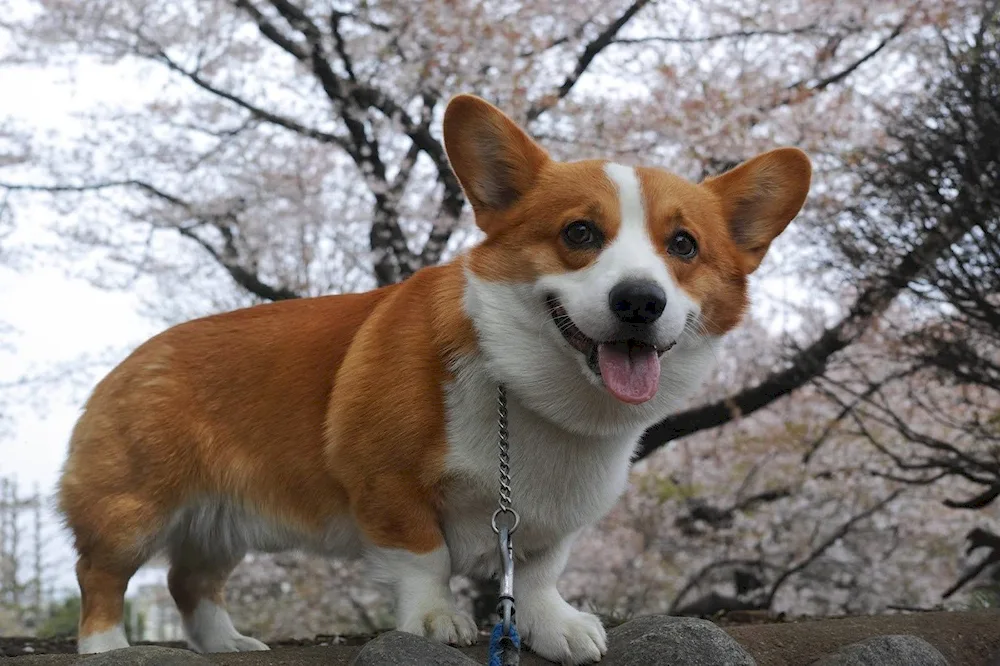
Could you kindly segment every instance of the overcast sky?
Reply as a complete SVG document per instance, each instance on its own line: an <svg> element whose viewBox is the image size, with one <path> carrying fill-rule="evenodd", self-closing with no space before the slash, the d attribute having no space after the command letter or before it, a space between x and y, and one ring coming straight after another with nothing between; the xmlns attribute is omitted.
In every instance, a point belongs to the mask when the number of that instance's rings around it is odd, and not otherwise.
<svg viewBox="0 0 1000 666"><path fill-rule="evenodd" d="M13 327L14 331L0 333L12 351L0 348L0 385L24 376L48 372L60 363L86 356L120 356L157 331L159 325L140 316L136 294L102 290L69 273L72 267L50 259L47 266L27 257L16 270L0 264L0 321ZM74 134L80 127L79 113L102 104L125 106L137 104L152 91L125 68L79 63L72 72L60 69L19 66L0 66L0 123L13 121L15 125L35 133L52 133L56 136ZM23 404L14 411L13 437L0 439L0 475L15 474L26 492L38 483L44 493L51 493L65 455L68 437L89 388L78 389L46 387L44 404ZM17 209L17 231L3 243L7 250L48 242L58 213L42 204ZM44 532L56 587L73 586L72 555L67 537L50 511ZM98 377L111 368L93 367ZM3 178L14 180L16 175L6 171ZM5 46L0 38L0 55Z"/></svg>

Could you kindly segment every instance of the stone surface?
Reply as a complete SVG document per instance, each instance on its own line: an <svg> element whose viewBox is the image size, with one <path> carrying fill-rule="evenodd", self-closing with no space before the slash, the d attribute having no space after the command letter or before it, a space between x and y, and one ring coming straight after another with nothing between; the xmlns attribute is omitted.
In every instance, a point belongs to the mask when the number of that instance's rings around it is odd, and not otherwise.
<svg viewBox="0 0 1000 666"><path fill-rule="evenodd" d="M806 666L823 657L834 654L843 647L880 635L913 635L921 637L942 653L950 666L999 666L988 661L1000 648L1000 610L979 610L958 612L940 611L822 619L747 626L732 626L724 628L755 657L759 666Z"/></svg>
<svg viewBox="0 0 1000 666"><path fill-rule="evenodd" d="M82 666L204 666L210 664L208 660L189 650L154 646L136 646L90 655L82 655L79 661L74 662Z"/></svg>
<svg viewBox="0 0 1000 666"><path fill-rule="evenodd" d="M392 631L383 634L363 647L351 663L351 666L408 666L416 664L433 664L437 666L478 666L477 662L467 657L460 651L452 647L411 634L399 631Z"/></svg>
<svg viewBox="0 0 1000 666"><path fill-rule="evenodd" d="M756 666L753 657L724 631L713 623L706 620L658 615L640 618L628 622L609 632L609 650L601 666L646 666L652 664L683 664L687 666Z"/></svg>
<svg viewBox="0 0 1000 666"><path fill-rule="evenodd" d="M886 635L872 638L841 648L837 653L814 662L813 666L949 666L944 656L928 642L918 637L909 635Z"/></svg>
<svg viewBox="0 0 1000 666"><path fill-rule="evenodd" d="M751 624L724 625L723 629L752 655L758 666L808 666L817 660L837 653L841 648L876 636L889 635L916 635L934 646L945 658L950 666L1000 666L1000 610L975 611L923 612L763 623L758 618ZM206 659L220 666L349 666L370 635L336 637L324 636L311 640L269 640L272 652L225 653L203 655ZM46 639L0 636L0 663L12 666L72 666L81 660L71 639ZM488 637L484 632L476 646L459 649L480 666L488 662ZM548 662L529 652L522 652L520 666L552 666ZM166 644L175 648L181 644ZM8 661L3 656L15 657Z"/></svg>

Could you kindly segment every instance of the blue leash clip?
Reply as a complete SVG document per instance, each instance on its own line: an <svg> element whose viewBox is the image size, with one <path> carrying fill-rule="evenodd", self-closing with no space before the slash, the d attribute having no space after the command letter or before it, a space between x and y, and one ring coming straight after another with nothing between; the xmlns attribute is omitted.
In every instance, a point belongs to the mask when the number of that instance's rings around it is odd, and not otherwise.
<svg viewBox="0 0 1000 666"><path fill-rule="evenodd" d="M519 665L520 639L516 627L513 587L514 560L511 534L517 525L519 518L516 512L499 510L494 514L493 521L494 532L498 535L498 545L500 550L502 566L499 599L497 611L501 618L492 632L490 643L490 657L489 666L515 666ZM508 517L504 525L498 525L497 520L502 514Z"/></svg>
<svg viewBox="0 0 1000 666"><path fill-rule="evenodd" d="M509 633L504 633L503 622L498 622L493 629L490 640L489 653L490 657L489 666L518 666L519 662L520 640L515 624L510 624Z"/></svg>

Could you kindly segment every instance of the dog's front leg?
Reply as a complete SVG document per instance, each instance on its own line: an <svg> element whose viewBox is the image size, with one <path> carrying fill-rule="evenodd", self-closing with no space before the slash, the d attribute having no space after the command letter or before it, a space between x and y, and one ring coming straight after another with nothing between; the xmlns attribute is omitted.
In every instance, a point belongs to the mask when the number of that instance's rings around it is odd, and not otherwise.
<svg viewBox="0 0 1000 666"><path fill-rule="evenodd" d="M458 608L450 588L451 568L451 557L447 546L442 543L438 548L422 554L415 553L404 549L379 548L373 554L373 558L385 577L389 577L395 583L396 599L396 625L399 630L423 636L442 642L460 645L470 645L475 643L477 638L477 628L473 617Z"/></svg>
<svg viewBox="0 0 1000 666"><path fill-rule="evenodd" d="M555 586L565 566L575 534L564 539L557 545L515 566L514 591L516 607L516 622L520 635L531 649L544 658L563 664L586 664L599 661L607 650L606 632L599 618L592 614L579 611L564 600Z"/></svg>

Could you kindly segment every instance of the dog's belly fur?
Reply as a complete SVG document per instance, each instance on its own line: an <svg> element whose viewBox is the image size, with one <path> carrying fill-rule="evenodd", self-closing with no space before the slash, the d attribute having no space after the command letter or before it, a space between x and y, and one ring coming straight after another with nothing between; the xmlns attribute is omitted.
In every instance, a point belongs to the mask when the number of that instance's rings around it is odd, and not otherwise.
<svg viewBox="0 0 1000 666"><path fill-rule="evenodd" d="M300 530L284 524L279 520L262 514L233 497L203 497L176 511L153 550L167 550L183 544L201 544L220 560L239 559L245 552L276 553L297 549L316 554L352 558L360 557L364 551L364 538L354 522L346 515L332 519L325 530L313 533Z"/></svg>

